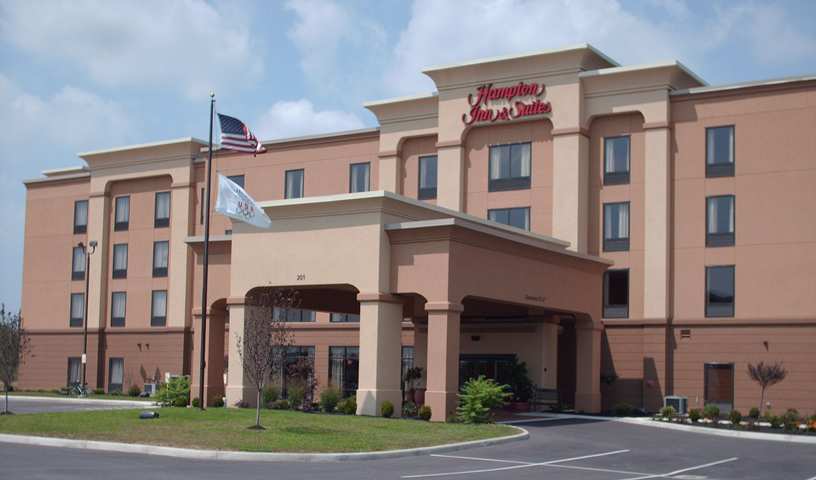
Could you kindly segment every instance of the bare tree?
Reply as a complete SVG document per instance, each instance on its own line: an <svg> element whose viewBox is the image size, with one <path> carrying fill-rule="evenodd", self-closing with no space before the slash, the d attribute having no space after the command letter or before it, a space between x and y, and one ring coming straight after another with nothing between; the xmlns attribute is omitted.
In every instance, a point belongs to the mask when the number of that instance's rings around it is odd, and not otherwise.
<svg viewBox="0 0 816 480"><path fill-rule="evenodd" d="M781 362L770 364L766 364L761 361L755 365L749 363L747 367L749 377L759 385L761 389L761 398L759 408L761 414L765 406L766 390L772 386L784 380L787 375L787 371L784 367Z"/></svg>
<svg viewBox="0 0 816 480"><path fill-rule="evenodd" d="M3 415L7 415L11 413L8 408L8 393L12 384L17 378L19 368L30 351L30 340L22 325L22 319L20 315L6 312L5 305L0 304L0 381L4 383L5 397L5 403Z"/></svg>
<svg viewBox="0 0 816 480"><path fill-rule="evenodd" d="M274 316L275 306L281 309L296 308L301 304L298 292L289 289L257 293L247 298L243 337L241 332L236 332L238 354L242 361L244 372L257 391L256 422L252 429L263 429L260 423L260 415L262 390L273 374L284 375L286 351L293 343L293 334L284 316Z"/></svg>

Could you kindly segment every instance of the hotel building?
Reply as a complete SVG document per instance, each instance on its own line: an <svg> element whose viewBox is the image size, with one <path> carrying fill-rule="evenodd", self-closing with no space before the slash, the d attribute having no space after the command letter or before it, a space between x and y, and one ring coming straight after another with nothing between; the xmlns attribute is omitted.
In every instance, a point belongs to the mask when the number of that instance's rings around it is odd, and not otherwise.
<svg viewBox="0 0 816 480"><path fill-rule="evenodd" d="M816 410L816 76L712 87L678 61L623 67L588 44L575 47L425 69L437 87L435 93L366 103L380 123L377 128L263 142L268 152L255 156L216 149L213 170L243 185L272 218L272 229L262 230L212 214L205 386L208 403L225 395L229 406L255 399L234 344L245 325L246 297L254 292L293 287L301 294L300 308L276 312L290 320L296 342L288 357L311 356L319 386L334 384L357 397L359 414L376 414L385 399L401 405L401 371L413 364L424 368L422 384L435 421L450 417L462 379L481 373L504 381L513 361L524 361L536 386L557 390L560 403L584 412L601 412L623 402L654 412L667 395L687 396L690 408L712 403L745 411L759 402L759 388L746 375L747 362L784 362L789 377L769 392L772 409ZM22 314L34 347L20 374L20 388L54 388L79 381L85 307L88 332L87 378L90 387L124 391L170 374L190 374L197 393L206 141L186 138L79 154L85 166L50 172L27 182ZM97 243L86 272L85 244Z"/></svg>

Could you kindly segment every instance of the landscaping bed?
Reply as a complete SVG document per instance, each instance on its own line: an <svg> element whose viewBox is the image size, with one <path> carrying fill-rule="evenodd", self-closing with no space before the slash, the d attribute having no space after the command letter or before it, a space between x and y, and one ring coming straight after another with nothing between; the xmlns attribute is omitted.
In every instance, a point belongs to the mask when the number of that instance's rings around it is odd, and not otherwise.
<svg viewBox="0 0 816 480"><path fill-rule="evenodd" d="M727 415L721 415L717 407L709 405L702 410L693 409L686 415L677 415L672 407L664 407L659 414L652 419L656 421L674 423L702 428L737 431L809 436L816 437L816 414L809 417L802 416L795 410L789 410L781 415L774 415L768 412L761 416L758 409L752 409L748 416L744 416L737 410L733 410Z"/></svg>
<svg viewBox="0 0 816 480"><path fill-rule="evenodd" d="M255 421L255 411L250 409L234 409L212 408L205 411L189 408L162 408L158 419L142 420L138 418L139 410L48 413L0 417L0 433L146 444L191 448L259 452L344 453L413 448L507 436L517 433L516 429L504 425L436 423L412 420L311 413L280 410L263 410L261 421L266 430L248 430Z"/></svg>

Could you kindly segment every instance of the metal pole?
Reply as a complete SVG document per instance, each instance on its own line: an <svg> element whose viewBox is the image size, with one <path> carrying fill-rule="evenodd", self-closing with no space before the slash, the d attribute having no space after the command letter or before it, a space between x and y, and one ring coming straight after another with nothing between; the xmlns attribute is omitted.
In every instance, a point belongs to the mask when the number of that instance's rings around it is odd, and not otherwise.
<svg viewBox="0 0 816 480"><path fill-rule="evenodd" d="M86 257L85 282L84 303L83 326L83 351L81 361L82 359L82 386L83 394L87 396L87 384L86 380L87 360L88 330L88 299L89 291L90 269L90 255L94 253L96 246L96 242L92 241L88 247L81 243L80 244L85 250Z"/></svg>
<svg viewBox="0 0 816 480"><path fill-rule="evenodd" d="M206 360L206 331L207 309L208 264L209 252L210 220L210 193L212 169L213 131L213 120L215 97L214 93L210 93L211 102L210 109L208 158L206 168L205 204L204 227L203 264L201 307L200 346L199 385L199 391L198 395L200 408L202 411L206 409L206 400L204 396L205 370Z"/></svg>

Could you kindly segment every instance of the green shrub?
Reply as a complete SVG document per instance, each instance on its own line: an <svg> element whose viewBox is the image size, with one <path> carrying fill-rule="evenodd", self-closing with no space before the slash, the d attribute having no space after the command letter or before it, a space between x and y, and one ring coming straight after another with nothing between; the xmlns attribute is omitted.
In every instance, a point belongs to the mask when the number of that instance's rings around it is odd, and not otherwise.
<svg viewBox="0 0 816 480"><path fill-rule="evenodd" d="M355 397L349 397L344 399L339 402L336 408L338 412L348 415L355 415L357 408L356 401Z"/></svg>
<svg viewBox="0 0 816 480"><path fill-rule="evenodd" d="M718 406L713 404L708 404L704 406L703 413L703 417L710 420L715 421L719 420L720 414L720 410Z"/></svg>
<svg viewBox="0 0 816 480"><path fill-rule="evenodd" d="M748 417L754 420L758 420L760 416L760 412L758 407L752 407L749 411Z"/></svg>
<svg viewBox="0 0 816 480"><path fill-rule="evenodd" d="M276 401L280 398L280 389L276 386L268 386L264 388L262 395L263 404L266 408L270 408L270 405Z"/></svg>
<svg viewBox="0 0 816 480"><path fill-rule="evenodd" d="M381 405L381 413L382 417L386 418L390 418L393 416L394 412L394 407L393 403L387 400L385 400Z"/></svg>
<svg viewBox="0 0 816 480"><path fill-rule="evenodd" d="M97 388L93 390L93 394L96 395L102 395L106 392L103 391L105 390L101 388Z"/></svg>
<svg viewBox="0 0 816 480"><path fill-rule="evenodd" d="M416 405L412 402L408 401L403 403L402 408L402 416L406 418L415 417L417 414L417 409Z"/></svg>
<svg viewBox="0 0 816 480"><path fill-rule="evenodd" d="M341 398L341 392L337 388L333 386L329 386L323 390L320 394L320 409L326 413L330 413L334 412Z"/></svg>
<svg viewBox="0 0 816 480"><path fill-rule="evenodd" d="M287 387L287 398L291 406L291 408L296 409L301 408L303 404L305 396L305 390L303 386L298 384Z"/></svg>
<svg viewBox="0 0 816 480"><path fill-rule="evenodd" d="M188 404L190 395L190 379L187 377L175 377L168 382L162 385L159 389L156 396L156 401L163 406L185 406Z"/></svg>
<svg viewBox="0 0 816 480"><path fill-rule="evenodd" d="M697 423L702 417L702 413L700 409L695 408L690 410L688 416L692 423Z"/></svg>
<svg viewBox="0 0 816 480"><path fill-rule="evenodd" d="M796 409L788 409L782 417L782 419L785 430L792 432L798 431L800 423L800 415Z"/></svg>
<svg viewBox="0 0 816 480"><path fill-rule="evenodd" d="M739 426L743 416L739 410L733 409L729 414L729 419L731 423L735 426Z"/></svg>
<svg viewBox="0 0 816 480"><path fill-rule="evenodd" d="M772 415L768 418L768 422L770 423L771 428L780 428L782 425L783 421L782 417L776 415Z"/></svg>
<svg viewBox="0 0 816 480"><path fill-rule="evenodd" d="M676 416L676 411L674 407L672 406L666 406L660 409L660 415L665 418L672 419Z"/></svg>
<svg viewBox="0 0 816 480"><path fill-rule="evenodd" d="M225 402L223 397L220 397L213 402L213 407L219 408L223 408L225 406Z"/></svg>
<svg viewBox="0 0 816 480"><path fill-rule="evenodd" d="M490 419L490 413L491 409L501 406L513 395L507 391L508 385L498 385L493 379L486 379L483 375L477 378L468 380L461 389L459 406L457 408L457 416L458 420L464 423L487 423Z"/></svg>
<svg viewBox="0 0 816 480"><path fill-rule="evenodd" d="M270 404L270 408L272 409L279 410L289 410L291 407L290 402L286 399L278 399Z"/></svg>
<svg viewBox="0 0 816 480"><path fill-rule="evenodd" d="M631 405L625 402L620 402L615 405L614 410L616 416L623 417L631 416L634 409Z"/></svg>
<svg viewBox="0 0 816 480"><path fill-rule="evenodd" d="M191 402L191 406L194 408L199 408L200 406L200 401L198 397L194 397Z"/></svg>
<svg viewBox="0 0 816 480"><path fill-rule="evenodd" d="M422 405L418 410L418 414L419 418L425 421L429 421L431 419L432 413L431 407L428 405Z"/></svg>
<svg viewBox="0 0 816 480"><path fill-rule="evenodd" d="M137 397L141 394L141 390L137 385L133 385L129 388L128 393L128 395L132 397Z"/></svg>

